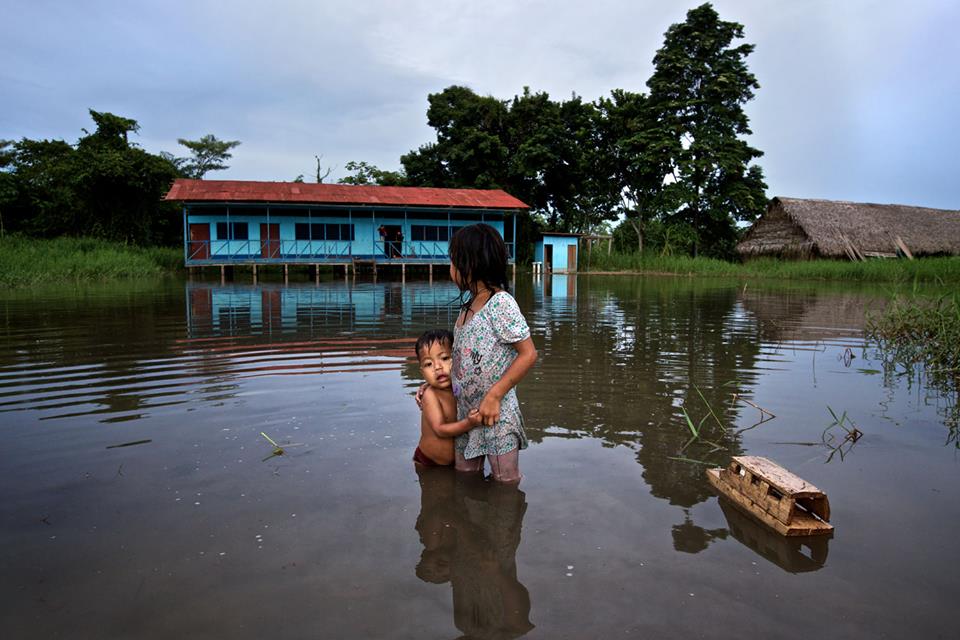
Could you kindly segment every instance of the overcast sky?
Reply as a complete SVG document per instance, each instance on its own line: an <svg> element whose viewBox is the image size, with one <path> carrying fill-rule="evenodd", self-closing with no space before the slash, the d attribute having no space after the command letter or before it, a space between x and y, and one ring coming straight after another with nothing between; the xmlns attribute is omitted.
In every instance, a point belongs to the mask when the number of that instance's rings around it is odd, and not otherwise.
<svg viewBox="0 0 960 640"><path fill-rule="evenodd" d="M700 3L659 0L528 1L380 0L345 2L276 0L269 2L38 0L0 0L3 18L0 22L0 139L57 138L73 142L92 126L87 108L135 118L142 128L135 140L148 151L188 155L176 138L196 139L205 134L240 141L229 170L207 175L210 179L291 180L299 174L314 175L316 154L341 177L348 160L365 160L386 169L398 169L400 155L435 138L425 118L427 95L455 83L506 100L527 86L561 100L575 93L591 101L615 88L643 92L665 30ZM713 3L722 18L745 24L745 41L757 45L747 62L762 86L747 109L771 195L903 203L960 210L960 122L960 3L953 0L719 0Z"/></svg>

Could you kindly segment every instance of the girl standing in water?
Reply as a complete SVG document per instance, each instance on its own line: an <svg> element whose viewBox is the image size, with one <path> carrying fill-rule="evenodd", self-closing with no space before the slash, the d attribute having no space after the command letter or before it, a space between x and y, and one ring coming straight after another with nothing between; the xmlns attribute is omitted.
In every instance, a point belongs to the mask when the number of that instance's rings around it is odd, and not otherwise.
<svg viewBox="0 0 960 640"><path fill-rule="evenodd" d="M515 300L508 292L507 275L507 249L499 233L487 224L476 224L459 229L452 237L449 246L451 278L460 290L461 310L455 326L452 377L459 418L478 408L482 424L455 439L455 466L458 471L483 471L485 458L489 461L492 479L502 482L519 482L522 477L519 468L519 451L528 446L518 402L514 388L536 362L537 354L528 326Z"/></svg>

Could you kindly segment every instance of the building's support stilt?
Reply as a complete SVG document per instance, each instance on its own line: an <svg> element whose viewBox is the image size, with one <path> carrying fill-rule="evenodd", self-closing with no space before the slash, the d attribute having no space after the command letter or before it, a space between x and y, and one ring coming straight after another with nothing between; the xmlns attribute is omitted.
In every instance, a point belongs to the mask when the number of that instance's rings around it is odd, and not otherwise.
<svg viewBox="0 0 960 640"><path fill-rule="evenodd" d="M220 265L220 275L221 285L224 285L226 281L226 266L224 265Z"/></svg>
<svg viewBox="0 0 960 640"><path fill-rule="evenodd" d="M402 276L402 284L405 284L406 274L406 268L405 270L406 264L404 263L401 264Z"/></svg>
<svg viewBox="0 0 960 640"><path fill-rule="evenodd" d="M314 274L315 284L319 284L320 276L319 268L320 264L314 264L313 266L314 270Z"/></svg>
<svg viewBox="0 0 960 640"><path fill-rule="evenodd" d="M284 271L284 285L288 284L288 278L289 274L288 273L288 269L289 265L284 263L283 267Z"/></svg>
<svg viewBox="0 0 960 640"><path fill-rule="evenodd" d="M429 283L432 284L433 280L433 265L431 262L428 266L429 278Z"/></svg>
<svg viewBox="0 0 960 640"><path fill-rule="evenodd" d="M252 273L253 283L257 285L258 277L258 268L257 264L254 263L252 266Z"/></svg>

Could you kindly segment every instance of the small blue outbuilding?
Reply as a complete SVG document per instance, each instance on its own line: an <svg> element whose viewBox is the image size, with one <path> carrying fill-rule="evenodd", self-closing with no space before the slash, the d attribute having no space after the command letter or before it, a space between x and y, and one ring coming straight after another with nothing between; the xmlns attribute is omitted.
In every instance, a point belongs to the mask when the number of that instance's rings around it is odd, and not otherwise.
<svg viewBox="0 0 960 640"><path fill-rule="evenodd" d="M542 263L544 272L557 272L568 273L577 271L579 238L581 234L571 233L545 232L535 246L535 254L534 261Z"/></svg>

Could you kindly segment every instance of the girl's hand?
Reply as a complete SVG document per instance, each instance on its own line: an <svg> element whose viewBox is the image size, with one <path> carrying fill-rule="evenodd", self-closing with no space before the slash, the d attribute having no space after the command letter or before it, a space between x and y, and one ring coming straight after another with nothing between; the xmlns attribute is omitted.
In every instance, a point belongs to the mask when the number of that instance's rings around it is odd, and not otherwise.
<svg viewBox="0 0 960 640"><path fill-rule="evenodd" d="M501 405L501 398L490 393L488 393L481 402L479 408L480 417L484 426L493 426L499 418Z"/></svg>
<svg viewBox="0 0 960 640"><path fill-rule="evenodd" d="M430 385L427 383L423 383L419 388L415 396L415 400L418 407L422 412L423 406L423 396L426 390Z"/></svg>

